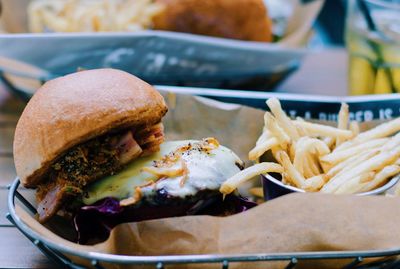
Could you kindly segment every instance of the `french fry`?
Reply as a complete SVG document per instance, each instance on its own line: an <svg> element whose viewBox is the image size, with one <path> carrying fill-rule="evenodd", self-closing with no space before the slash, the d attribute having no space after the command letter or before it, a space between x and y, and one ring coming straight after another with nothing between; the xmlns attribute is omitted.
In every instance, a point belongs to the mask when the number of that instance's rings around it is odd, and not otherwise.
<svg viewBox="0 0 400 269"><path fill-rule="evenodd" d="M265 128L263 128L263 132L262 133L256 142L256 146L249 152L249 159L255 161L255 162L259 162L259 158L265 151L263 153L263 144L269 139L273 138L273 137L270 131Z"/></svg>
<svg viewBox="0 0 400 269"><path fill-rule="evenodd" d="M321 174L321 171L317 160L314 155L308 154L305 159L307 164L307 167L303 170L305 170L304 173L305 178L310 178Z"/></svg>
<svg viewBox="0 0 400 269"><path fill-rule="evenodd" d="M277 160L278 152L283 150L279 145L271 148L271 152L272 154L275 159L276 160Z"/></svg>
<svg viewBox="0 0 400 269"><path fill-rule="evenodd" d="M389 141L389 139L387 138L382 138L380 139L375 139L359 145L337 152L333 151L333 152L320 158L321 161L324 162L334 165L351 157L359 153L375 148L380 147Z"/></svg>
<svg viewBox="0 0 400 269"><path fill-rule="evenodd" d="M338 116L338 129L344 130L348 130L347 129L349 118L349 107L346 103L342 103L341 106ZM337 138L336 141L336 146L338 146L345 141L345 140L341 138Z"/></svg>
<svg viewBox="0 0 400 269"><path fill-rule="evenodd" d="M298 132L300 137L308 136L307 135L307 131L303 128L299 126L296 126L296 128ZM304 119L300 117L296 117L297 122L298 121L302 121L302 122L306 121Z"/></svg>
<svg viewBox="0 0 400 269"><path fill-rule="evenodd" d="M340 186L334 193L337 194L348 194L357 193L361 191L368 183L370 181L374 178L375 174L374 172L369 172L362 174L355 177Z"/></svg>
<svg viewBox="0 0 400 269"><path fill-rule="evenodd" d="M141 170L148 173L161 177L165 176L170 177L174 177L182 175L184 172L184 167L166 167L168 168L150 166L148 167L143 167Z"/></svg>
<svg viewBox="0 0 400 269"><path fill-rule="evenodd" d="M281 145L287 144L290 143L290 138L286 133L278 124L273 116L268 112L266 112L264 116L265 125L266 127L278 141Z"/></svg>
<svg viewBox="0 0 400 269"><path fill-rule="evenodd" d="M221 186L219 190L222 194L226 195L232 192L241 184L249 180L258 175L263 174L275 172L276 173L283 173L284 171L282 166L278 164L270 162L264 162L257 164L243 170L226 180Z"/></svg>
<svg viewBox="0 0 400 269"><path fill-rule="evenodd" d="M301 173L294 167L289 158L289 157L285 151L281 150L277 152L275 157L282 166L287 174L288 178L286 179L289 180L295 186L301 188L305 185L305 179Z"/></svg>
<svg viewBox="0 0 400 269"><path fill-rule="evenodd" d="M123 207L135 204L141 200L142 196L143 195L140 187L136 187L134 190L134 195L131 197L124 199L120 201L120 206L124 206Z"/></svg>
<svg viewBox="0 0 400 269"><path fill-rule="evenodd" d="M382 152L377 155L354 167L342 175L337 175L330 179L324 186L320 191L327 193L334 193L340 186L342 184L349 180L353 177L360 175L367 172L379 170L386 166L391 164L395 162L400 155L400 148L396 148L388 152Z"/></svg>
<svg viewBox="0 0 400 269"><path fill-rule="evenodd" d="M309 178L314 177L314 176L319 174L319 172L315 173L315 166L313 162L311 162L311 160L307 157L311 157L308 155L303 159L302 168L302 174L306 179Z"/></svg>
<svg viewBox="0 0 400 269"><path fill-rule="evenodd" d="M318 156L324 156L330 153L331 152L328 146L322 141L317 139L312 138L310 139L314 142L313 145L314 149L315 149Z"/></svg>
<svg viewBox="0 0 400 269"><path fill-rule="evenodd" d="M281 180L283 184L289 184L291 183L287 180L288 176L287 173L283 172L285 173L282 173L282 179Z"/></svg>
<svg viewBox="0 0 400 269"><path fill-rule="evenodd" d="M307 178L317 175L320 173L319 165L313 155L318 154L324 155L330 152L329 148L320 140L314 138L306 137L301 137L296 143L296 147L294 155L293 164L296 169Z"/></svg>
<svg viewBox="0 0 400 269"><path fill-rule="evenodd" d="M323 140L323 142L327 145L329 149L333 149L331 148L335 145L336 141L334 137L325 137Z"/></svg>
<svg viewBox="0 0 400 269"><path fill-rule="evenodd" d="M307 152L311 150L312 145L311 144L306 137L302 137L296 142L296 146L293 153L290 155L294 156L293 160L293 164L295 168L299 171L300 174L304 174L304 168L306 164L307 166L306 162L305 164Z"/></svg>
<svg viewBox="0 0 400 269"><path fill-rule="evenodd" d="M287 134L292 140L297 140L299 137L299 135L294 124L293 124L291 120L282 109L279 100L275 98L270 98L266 102L272 113L275 117L281 127Z"/></svg>
<svg viewBox="0 0 400 269"><path fill-rule="evenodd" d="M349 125L349 130L353 132L353 136L355 137L360 133L360 129L359 125L357 121L351 121Z"/></svg>
<svg viewBox="0 0 400 269"><path fill-rule="evenodd" d="M291 161L294 162L294 160L296 152L296 147L297 143L291 143L289 146L289 151L288 153Z"/></svg>
<svg viewBox="0 0 400 269"><path fill-rule="evenodd" d="M349 148L353 146L355 146L361 143L356 143L352 140L348 140L337 147L335 147L334 151L337 152L348 149Z"/></svg>
<svg viewBox="0 0 400 269"><path fill-rule="evenodd" d="M341 173L345 173L352 168L357 165L365 161L378 154L378 149L374 149L376 150L372 150L365 152L361 152L358 154L344 161L339 163L330 169L329 170L326 174L327 178L329 179L336 175L338 175Z"/></svg>
<svg viewBox="0 0 400 269"><path fill-rule="evenodd" d="M330 150L326 144L322 141L318 139L309 137L301 137L296 144L296 149L295 154L300 154L299 158L302 158L305 153L316 154L319 156L324 156L330 153Z"/></svg>
<svg viewBox="0 0 400 269"><path fill-rule="evenodd" d="M269 138L269 139L261 143L254 148L249 152L249 160L258 160L265 152L269 150L273 147L279 145L279 144L278 140L274 137L273 138Z"/></svg>
<svg viewBox="0 0 400 269"><path fill-rule="evenodd" d="M349 106L343 103L339 112L337 128L329 126L308 122L298 116L295 120L291 120L282 109L279 102L275 97L266 101L272 113L266 112L264 118L265 122L264 131L249 156L256 159L266 151L270 150L276 161L281 164L283 170L281 174L283 183L301 188L307 191L319 191L327 193L354 193L371 190L380 186L396 174L400 173L400 118L380 125L368 131L360 133L359 124L355 121L349 122Z"/></svg>
<svg viewBox="0 0 400 269"><path fill-rule="evenodd" d="M299 171L300 174L304 175L304 168L306 167L307 163L305 161L307 160L304 157L304 152L300 153L298 153L294 154L293 165L297 171Z"/></svg>
<svg viewBox="0 0 400 269"><path fill-rule="evenodd" d="M320 162L320 165L322 169L323 173L325 173L325 174L329 172L333 167L334 166L328 163Z"/></svg>
<svg viewBox="0 0 400 269"><path fill-rule="evenodd" d="M365 132L361 133L357 136L354 138L354 142L363 142L368 140L386 137L390 136L400 131L400 118L396 118L396 119L390 121L379 125Z"/></svg>
<svg viewBox="0 0 400 269"><path fill-rule="evenodd" d="M273 138L273 136L271 132L265 128L264 128L262 133L256 142L256 146L257 145L264 142L270 138Z"/></svg>
<svg viewBox="0 0 400 269"><path fill-rule="evenodd" d="M338 128L343 130L347 130L347 128L349 121L349 107L346 103L342 103L338 115Z"/></svg>
<svg viewBox="0 0 400 269"><path fill-rule="evenodd" d="M361 188L360 192L366 192L377 188L383 185L390 178L400 173L400 166L398 165L391 165L385 167L379 172L376 174L372 181L368 182L363 188Z"/></svg>
<svg viewBox="0 0 400 269"><path fill-rule="evenodd" d="M319 191L321 187L325 184L325 175L321 174L310 178L305 180L304 190L308 191L313 192Z"/></svg>
<svg viewBox="0 0 400 269"><path fill-rule="evenodd" d="M351 131L347 130L342 130L334 127L323 125L308 122L294 121L295 126L300 126L306 130L308 134L312 135L313 136L332 137L344 139L348 139L352 138L353 134Z"/></svg>
<svg viewBox="0 0 400 269"><path fill-rule="evenodd" d="M264 196L263 192L263 188L261 187L253 187L255 188L250 188L249 191L250 194L257 197L263 198Z"/></svg>
<svg viewBox="0 0 400 269"><path fill-rule="evenodd" d="M382 151L385 151L390 150L398 146L400 146L400 133L397 134L392 137L391 138L382 148Z"/></svg>

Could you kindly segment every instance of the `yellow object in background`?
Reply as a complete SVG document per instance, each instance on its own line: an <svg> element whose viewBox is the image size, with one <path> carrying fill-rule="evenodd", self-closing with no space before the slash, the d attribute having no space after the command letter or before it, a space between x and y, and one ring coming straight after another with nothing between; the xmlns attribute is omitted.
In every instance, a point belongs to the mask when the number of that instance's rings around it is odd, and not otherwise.
<svg viewBox="0 0 400 269"><path fill-rule="evenodd" d="M349 55L349 95L377 94L387 94L400 92L400 32L398 27L399 23L400 3L383 0L348 0L346 24L346 44ZM365 12L367 12L374 15L370 18L373 21L369 24ZM368 10L366 11L362 8L361 1L368 5Z"/></svg>
<svg viewBox="0 0 400 269"><path fill-rule="evenodd" d="M390 71L392 72L392 76L394 88L395 88L397 93L400 93L400 68L394 68Z"/></svg>
<svg viewBox="0 0 400 269"><path fill-rule="evenodd" d="M357 95L372 94L374 93L375 77L375 70L371 65L369 61L363 58L355 57L351 57L349 67L349 85L350 91L352 95Z"/></svg>
<svg viewBox="0 0 400 269"><path fill-rule="evenodd" d="M380 68L377 72L375 81L374 92L376 94L388 94L392 93L392 92L389 79L390 79L385 69L384 68Z"/></svg>

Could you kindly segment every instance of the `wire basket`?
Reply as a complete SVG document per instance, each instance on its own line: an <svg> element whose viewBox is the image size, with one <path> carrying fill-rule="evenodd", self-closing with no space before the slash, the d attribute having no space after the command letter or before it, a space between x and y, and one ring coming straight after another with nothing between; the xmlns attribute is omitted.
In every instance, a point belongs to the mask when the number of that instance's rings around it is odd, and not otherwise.
<svg viewBox="0 0 400 269"><path fill-rule="evenodd" d="M8 220L16 226L20 231L24 235L51 260L61 268L69 268L80 269L85 267L75 263L65 256L64 253L85 259L95 268L102 269L104 263L110 263L132 265L148 265L158 269L163 268L168 265L185 264L202 264L209 263L220 264L221 268L228 269L230 264L242 262L257 262L266 261L270 262L287 261L286 269L295 268L300 261L307 260L352 259L352 261L342 268L383 268L387 269L400 267L400 262L397 258L400 253L400 248L368 251L335 251L313 252L273 253L263 253L228 255L187 255L155 256L137 256L117 255L94 252L86 252L74 250L73 248L57 244L37 233L24 223L17 214L15 208L16 202L20 203L29 210L31 214L36 214L36 209L18 190L20 181L17 177L9 188L8 201L8 208L9 212L7 215ZM362 263L367 258L383 258L379 260L369 263Z"/></svg>

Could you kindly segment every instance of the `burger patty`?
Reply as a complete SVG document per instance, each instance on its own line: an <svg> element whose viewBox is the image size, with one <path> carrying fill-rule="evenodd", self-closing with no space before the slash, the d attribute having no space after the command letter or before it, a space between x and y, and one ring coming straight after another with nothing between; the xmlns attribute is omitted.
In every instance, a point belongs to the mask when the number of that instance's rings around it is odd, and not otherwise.
<svg viewBox="0 0 400 269"><path fill-rule="evenodd" d="M140 131L128 130L115 134L109 134L90 140L83 144L74 147L58 159L52 166L48 175L48 179L38 186L37 194L39 221L44 222L54 215L60 208L65 200L71 197L81 195L85 186L91 182L105 176L111 175L122 169L124 165L137 157L150 154L159 150L159 146L164 140L163 127L161 123L152 126L141 128Z"/></svg>

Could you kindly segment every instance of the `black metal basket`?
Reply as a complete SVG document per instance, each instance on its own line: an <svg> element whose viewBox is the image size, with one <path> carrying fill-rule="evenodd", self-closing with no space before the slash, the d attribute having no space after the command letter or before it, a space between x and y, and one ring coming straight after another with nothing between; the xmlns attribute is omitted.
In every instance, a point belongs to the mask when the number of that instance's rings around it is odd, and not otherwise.
<svg viewBox="0 0 400 269"><path fill-rule="evenodd" d="M38 248L50 259L54 262L61 268L68 268L81 269L86 267L75 263L65 256L64 253L85 259L95 268L104 268L102 264L109 263L132 265L148 265L153 266L158 269L164 268L164 266L178 264L200 264L211 263L220 264L221 268L228 269L230 264L241 262L267 262L287 261L287 268L295 268L299 261L308 260L352 259L352 261L342 268L348 269L351 268L382 268L389 269L400 268L400 262L397 258L400 253L400 248L368 251L334 251L312 252L274 253L261 253L229 255L198 255L144 256L138 256L116 255L92 252L86 252L78 251L68 247L57 244L39 234L33 230L21 220L15 210L16 201L22 203L32 214L36 214L36 210L28 200L24 198L18 190L20 183L18 177L9 188L8 201L8 211L7 218ZM366 258L382 258L377 261L369 263L362 263Z"/></svg>

